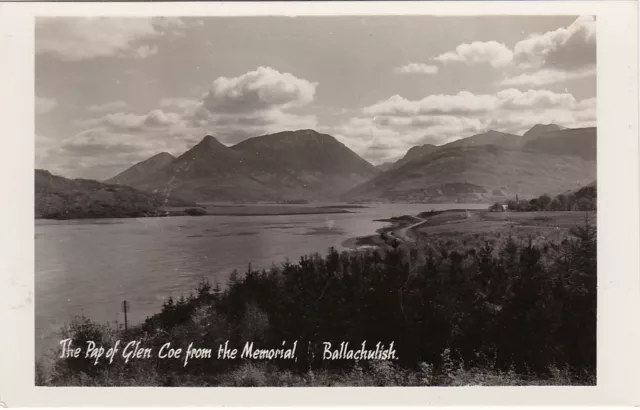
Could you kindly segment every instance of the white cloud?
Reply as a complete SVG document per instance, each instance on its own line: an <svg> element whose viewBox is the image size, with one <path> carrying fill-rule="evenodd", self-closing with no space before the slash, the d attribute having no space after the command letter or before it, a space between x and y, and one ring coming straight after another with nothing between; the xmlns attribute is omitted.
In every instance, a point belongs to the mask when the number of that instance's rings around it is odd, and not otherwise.
<svg viewBox="0 0 640 410"><path fill-rule="evenodd" d="M467 91L462 91L454 95L430 95L420 100L408 100L398 95L395 95L386 100L374 104L363 109L364 113L370 115L404 115L408 116L413 115L439 115L443 114L462 115L477 112L483 112L494 109L496 104L496 97L491 95L476 95Z"/></svg>
<svg viewBox="0 0 640 410"><path fill-rule="evenodd" d="M178 33L186 24L179 18L132 18L96 17L87 18L69 17L48 17L38 19L36 25L36 52L42 54L48 54L67 61L74 61L113 56L118 57L144 58L156 53L158 50L157 46L144 43L170 33Z"/></svg>
<svg viewBox="0 0 640 410"><path fill-rule="evenodd" d="M410 63L403 66L397 67L394 69L394 73L399 74L423 74L432 75L438 73L439 67L434 65L430 65L422 63Z"/></svg>
<svg viewBox="0 0 640 410"><path fill-rule="evenodd" d="M51 98L40 97L36 96L35 99L35 109L37 114L43 114L49 112L54 109L57 105L57 101L55 99Z"/></svg>
<svg viewBox="0 0 640 410"><path fill-rule="evenodd" d="M530 90L523 92L514 88L499 91L496 95L498 100L498 105L500 109L513 110L534 109L538 110L543 109L563 109L570 110L575 108L577 102L574 96L568 93L557 93L547 90Z"/></svg>
<svg viewBox="0 0 640 410"><path fill-rule="evenodd" d="M130 106L127 102L120 100L114 101L102 104L91 105L87 107L87 111L96 113L100 113L107 112L128 108Z"/></svg>
<svg viewBox="0 0 640 410"><path fill-rule="evenodd" d="M194 99L185 98L181 98L163 98L159 103L160 107L169 110L174 111L178 111L182 112L191 109L191 110L195 109L198 105L198 101Z"/></svg>
<svg viewBox="0 0 640 410"><path fill-rule="evenodd" d="M516 44L514 48L514 60L526 66L530 66L568 71L585 68L596 64L596 25L594 16L580 16L570 26L541 34L534 34Z"/></svg>
<svg viewBox="0 0 640 410"><path fill-rule="evenodd" d="M596 117L595 98L578 101L571 93L557 93L547 90L532 90L522 91L511 87L493 94L476 95L469 92L463 92L453 95L431 95L419 100L409 100L397 95L362 109L362 116L353 118L327 130L360 155L375 163L398 160L412 146L428 143L438 145L493 129L504 132L521 134L536 124L554 123L567 127L595 126Z"/></svg>
<svg viewBox="0 0 640 410"><path fill-rule="evenodd" d="M146 114L142 115L120 112L107 114L103 117L86 120L75 121L76 125L87 127L103 127L114 132L143 132L150 129L175 126L180 125L183 121L181 115L171 112L165 112L159 109L155 109Z"/></svg>
<svg viewBox="0 0 640 410"><path fill-rule="evenodd" d="M575 71L566 71L554 69L544 69L531 73L525 73L502 80L500 84L504 86L513 86L536 87L566 82L567 81L595 76L597 73L595 66L586 69Z"/></svg>
<svg viewBox="0 0 640 410"><path fill-rule="evenodd" d="M435 57L434 60L444 63L457 62L465 63L469 65L484 63L490 64L496 68L500 68L509 65L513 58L513 53L508 47L501 43L495 41L481 42L477 41L469 44L463 43L456 47L455 51L448 52Z"/></svg>
<svg viewBox="0 0 640 410"><path fill-rule="evenodd" d="M202 99L202 107L210 112L225 113L259 111L274 108L285 109L308 104L313 100L317 84L297 77L289 73L282 73L270 67L260 67L255 70L233 78L219 77L213 82L211 87L204 95Z"/></svg>

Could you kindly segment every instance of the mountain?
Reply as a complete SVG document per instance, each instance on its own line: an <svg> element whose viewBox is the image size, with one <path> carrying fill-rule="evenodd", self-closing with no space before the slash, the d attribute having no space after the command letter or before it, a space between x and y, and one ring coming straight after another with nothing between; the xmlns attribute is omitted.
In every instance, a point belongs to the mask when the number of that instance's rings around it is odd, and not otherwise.
<svg viewBox="0 0 640 410"><path fill-rule="evenodd" d="M444 145L440 148L467 147L472 147L484 145L495 145L507 148L515 148L521 145L521 137L514 134L505 133L493 130L490 130L484 133L477 134L467 138L460 139Z"/></svg>
<svg viewBox="0 0 640 410"><path fill-rule="evenodd" d="M59 219L139 217L161 215L165 213L165 207L176 206L192 206L195 204L176 199L168 198L143 192L127 186L107 184L92 180L80 179L69 179L54 175L45 170L35 170L35 218Z"/></svg>
<svg viewBox="0 0 640 410"><path fill-rule="evenodd" d="M566 129L556 124L536 124L521 136L492 130L461 139L439 146L428 144L413 147L408 150L404 157L399 160L393 165L395 169L410 162L424 157L438 150L454 147L464 147L486 145L496 145L507 148L516 149L523 147L529 142L550 133Z"/></svg>
<svg viewBox="0 0 640 410"><path fill-rule="evenodd" d="M565 128L555 124L537 124L533 126L533 127L523 134L524 140L529 141L535 139L549 133L565 129Z"/></svg>
<svg viewBox="0 0 640 410"><path fill-rule="evenodd" d="M432 144L426 144L419 146L415 146L409 149L403 158L399 160L394 164L393 168L397 168L402 166L408 163L424 157L439 149L439 147Z"/></svg>
<svg viewBox="0 0 640 410"><path fill-rule="evenodd" d="M400 167L383 173L346 193L345 199L358 200L384 199L394 201L449 202L484 202L512 197L535 197L546 193L555 194L582 186L593 181L596 177L596 162L576 156L551 154L529 150L511 149L495 145L459 144L462 146L452 146L444 147L416 161L410 162ZM494 134L498 141L504 141L503 137L498 134Z"/></svg>
<svg viewBox="0 0 640 410"><path fill-rule="evenodd" d="M383 172L390 170L394 165L394 162L385 162L383 163L375 166L375 167L378 171Z"/></svg>
<svg viewBox="0 0 640 410"><path fill-rule="evenodd" d="M528 142L524 145L523 149L532 151L543 152L549 154L577 156L587 160L591 160L595 161L597 157L597 128L592 127L588 128L563 129L545 134L538 138Z"/></svg>
<svg viewBox="0 0 640 410"><path fill-rule="evenodd" d="M250 138L230 147L224 145L211 136L207 136L199 143L166 166L148 173L133 182L132 186L150 192L164 192L195 200L246 201L306 199L323 199L335 197L339 193L364 182L379 172L376 168L331 136L311 130L290 131Z"/></svg>
<svg viewBox="0 0 640 410"><path fill-rule="evenodd" d="M148 159L138 163L112 178L104 182L112 184L133 185L147 174L152 173L167 166L176 159L173 155L165 152L162 152Z"/></svg>

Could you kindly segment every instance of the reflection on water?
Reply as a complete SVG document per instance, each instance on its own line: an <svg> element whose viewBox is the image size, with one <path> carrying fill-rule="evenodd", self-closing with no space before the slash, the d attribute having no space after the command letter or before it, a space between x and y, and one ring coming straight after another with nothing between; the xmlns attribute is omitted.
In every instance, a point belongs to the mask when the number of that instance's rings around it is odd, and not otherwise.
<svg viewBox="0 0 640 410"><path fill-rule="evenodd" d="M63 221L35 221L35 272L36 350L37 354L57 344L55 332L74 315L84 315L95 321L123 321L120 311L121 301L126 300L130 303L129 322L135 324L157 311L167 296L187 295L202 278L224 285L230 272L235 269L242 271L250 264L254 268L267 268L286 259L295 260L305 254L325 251L332 246L338 248L349 237L369 235L386 224L373 220L437 209L486 207L483 205L443 205L395 204L354 210L348 214L264 216L219 216Z"/></svg>

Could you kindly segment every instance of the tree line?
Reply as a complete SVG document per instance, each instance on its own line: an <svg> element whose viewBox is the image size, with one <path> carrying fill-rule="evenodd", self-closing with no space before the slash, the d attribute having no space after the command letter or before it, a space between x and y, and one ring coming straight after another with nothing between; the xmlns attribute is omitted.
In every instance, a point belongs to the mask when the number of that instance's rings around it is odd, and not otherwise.
<svg viewBox="0 0 640 410"><path fill-rule="evenodd" d="M503 205L506 205L507 210L512 211L526 212L545 211L597 211L597 187L594 185L589 185L581 188L577 191L552 197L546 194L530 200L522 200L518 199L506 201L505 203L497 202L492 205L489 209L492 211L504 211Z"/></svg>
<svg viewBox="0 0 640 410"><path fill-rule="evenodd" d="M458 246L401 247L341 253L332 248L323 256L316 254L264 270L247 269L243 276L234 270L225 288L203 281L192 295L176 299L169 298L159 312L125 333L81 318L65 331L78 347L88 340L99 341L108 346L117 338L143 341L144 345L158 349L166 342L185 348L192 342L197 346L215 347L228 340L236 346L250 340L263 347L280 347L282 342L298 340L298 361L283 360L272 362L278 371L300 374L317 371L344 372L361 365L350 361L322 361L322 341L358 345L363 341L393 343L399 358L393 365L406 371L418 371L426 365L439 375L449 371L453 363L489 371L511 371L538 379L549 377L552 368L562 367L577 377L594 380L596 368L596 315L597 255L596 228L586 219L584 225L571 230L571 235L561 242L534 245L531 240L510 237L503 243L486 241L483 246L462 249ZM195 385L219 385L223 377L243 365L242 361L194 361L185 367L179 361L149 360L138 362L94 365L90 360L81 358L57 359L52 383L62 383L78 374L84 375L83 384L103 384L105 375L118 373L125 380L150 372L165 385L172 385L185 376Z"/></svg>

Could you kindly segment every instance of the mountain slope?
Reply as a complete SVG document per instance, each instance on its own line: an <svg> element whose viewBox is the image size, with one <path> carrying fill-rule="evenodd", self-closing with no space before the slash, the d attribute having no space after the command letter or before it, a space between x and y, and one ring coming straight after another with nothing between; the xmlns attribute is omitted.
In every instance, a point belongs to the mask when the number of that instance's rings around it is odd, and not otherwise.
<svg viewBox="0 0 640 410"><path fill-rule="evenodd" d="M565 129L565 128L555 124L537 124L533 126L533 127L523 134L524 140L529 141L537 138L549 133Z"/></svg>
<svg viewBox="0 0 640 410"><path fill-rule="evenodd" d="M132 185L145 176L158 170L163 168L173 162L176 159L173 155L163 152L148 159L138 163L112 178L104 182L111 184Z"/></svg>
<svg viewBox="0 0 640 410"><path fill-rule="evenodd" d="M596 160L597 156L597 128L591 127L587 128L565 129L545 134L542 136L525 144L523 149L533 151L541 152L549 154L570 155L577 156L587 160Z"/></svg>
<svg viewBox="0 0 640 410"><path fill-rule="evenodd" d="M462 202L486 201L516 196L537 196L545 193L554 194L585 185L596 178L596 161L588 161L575 156L555 155L538 152L509 149L493 145L464 145L460 147L443 148L421 159L384 173L346 193L345 197L349 199L383 199L395 201Z"/></svg>
<svg viewBox="0 0 640 410"><path fill-rule="evenodd" d="M248 139L229 148L211 136L207 136L198 144L161 169L149 173L134 182L134 187L150 192L167 192L194 200L249 201L293 199L323 199L330 198L367 180L379 172L376 168L331 136L311 130L300 130L267 135Z"/></svg>
<svg viewBox="0 0 640 410"><path fill-rule="evenodd" d="M35 217L51 219L104 218L135 217L162 215L166 206L192 206L192 203L142 192L127 186L107 184L92 180L80 179L69 179L54 175L45 170L35 170Z"/></svg>
<svg viewBox="0 0 640 410"><path fill-rule="evenodd" d="M399 160L394 164L393 168L398 168L410 162L423 158L423 157L432 153L441 148L432 144L425 144L420 146L415 146L409 149L403 158Z"/></svg>
<svg viewBox="0 0 640 410"><path fill-rule="evenodd" d="M507 148L514 148L522 145L522 137L514 134L505 133L493 130L490 130L484 133L477 134L467 138L460 139L444 145L440 148L468 147L472 147L484 145L495 145Z"/></svg>

